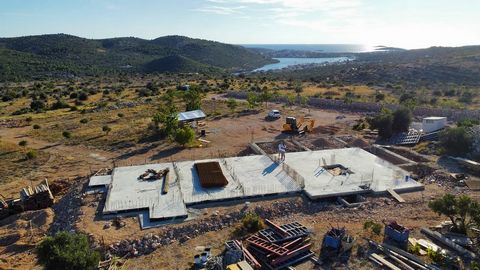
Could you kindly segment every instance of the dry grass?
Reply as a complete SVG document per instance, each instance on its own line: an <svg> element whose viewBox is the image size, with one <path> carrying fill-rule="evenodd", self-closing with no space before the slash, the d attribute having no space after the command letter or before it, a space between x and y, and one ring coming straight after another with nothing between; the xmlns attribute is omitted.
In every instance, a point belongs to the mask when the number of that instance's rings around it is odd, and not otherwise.
<svg viewBox="0 0 480 270"><path fill-rule="evenodd" d="M26 159L26 154L25 154L28 150L28 148L23 148L13 144L0 141L0 183L3 184L7 183L16 179L28 178L28 175L32 174L35 170L47 162L50 156L49 154L43 151L38 151L38 156L34 159L30 160Z"/></svg>

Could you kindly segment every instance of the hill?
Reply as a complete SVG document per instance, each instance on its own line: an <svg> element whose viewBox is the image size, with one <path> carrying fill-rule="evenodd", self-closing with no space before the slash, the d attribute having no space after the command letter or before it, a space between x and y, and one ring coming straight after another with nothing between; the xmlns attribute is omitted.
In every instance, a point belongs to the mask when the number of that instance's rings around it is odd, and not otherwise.
<svg viewBox="0 0 480 270"><path fill-rule="evenodd" d="M480 46L466 46L464 47L435 47L424 49L379 51L375 52L354 54L355 60L339 65L329 65L298 70L274 72L268 75L273 78L294 79L321 81L327 81L331 83L348 84L361 84L384 85L388 84L403 85L408 88L445 86L449 84L480 87Z"/></svg>
<svg viewBox="0 0 480 270"><path fill-rule="evenodd" d="M33 79L52 77L92 76L124 73L165 72L216 72L250 70L272 62L272 60L244 47L180 36L168 36L150 40L131 37L104 39L89 39L63 34L56 34L10 38L0 38L0 80Z"/></svg>

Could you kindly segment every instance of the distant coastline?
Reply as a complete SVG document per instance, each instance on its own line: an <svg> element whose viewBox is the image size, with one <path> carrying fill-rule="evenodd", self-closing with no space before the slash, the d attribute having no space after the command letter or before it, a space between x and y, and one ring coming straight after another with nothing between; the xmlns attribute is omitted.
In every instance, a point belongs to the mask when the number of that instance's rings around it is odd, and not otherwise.
<svg viewBox="0 0 480 270"><path fill-rule="evenodd" d="M241 44L239 45L248 48L252 48L270 50L279 51L286 50L305 51L327 53L355 53L370 52L375 51L376 47L374 46L359 44Z"/></svg>

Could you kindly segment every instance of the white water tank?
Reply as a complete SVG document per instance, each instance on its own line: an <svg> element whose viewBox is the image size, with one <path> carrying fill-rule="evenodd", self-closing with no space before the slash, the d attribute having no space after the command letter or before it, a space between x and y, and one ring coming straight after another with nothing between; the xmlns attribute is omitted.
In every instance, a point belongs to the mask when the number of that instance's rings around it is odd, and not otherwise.
<svg viewBox="0 0 480 270"><path fill-rule="evenodd" d="M427 118L423 118L422 124L422 128L424 133L429 133L440 130L446 127L447 123L447 118L445 117L425 117Z"/></svg>

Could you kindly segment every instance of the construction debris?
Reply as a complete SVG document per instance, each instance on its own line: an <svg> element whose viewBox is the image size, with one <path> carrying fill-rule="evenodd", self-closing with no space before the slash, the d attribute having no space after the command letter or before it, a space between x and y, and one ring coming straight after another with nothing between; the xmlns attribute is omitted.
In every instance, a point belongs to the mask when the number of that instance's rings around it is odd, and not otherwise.
<svg viewBox="0 0 480 270"><path fill-rule="evenodd" d="M46 179L37 186L33 187L29 186L24 188L20 191L20 198L16 199L6 200L0 199L0 220L10 215L26 211L43 209L52 206L54 202L54 198L50 190L47 179Z"/></svg>
<svg viewBox="0 0 480 270"><path fill-rule="evenodd" d="M389 188L388 190L387 188L387 192L396 200L400 203L405 203L405 201L397 192L396 193L394 189Z"/></svg>
<svg viewBox="0 0 480 270"><path fill-rule="evenodd" d="M437 232L432 231L426 228L422 228L421 231L423 233L427 236L435 240L452 249L458 253L459 255L467 257L471 259L475 259L477 256L476 254L464 248L456 243L450 239Z"/></svg>
<svg viewBox="0 0 480 270"><path fill-rule="evenodd" d="M167 175L169 172L169 168L168 168L161 170L157 171L153 169L149 169L144 172L146 173L141 174L138 178L138 180L151 181L159 180L160 179Z"/></svg>
<svg viewBox="0 0 480 270"><path fill-rule="evenodd" d="M352 248L354 242L354 238L352 236L348 235L345 228L338 228L332 227L325 235L323 240L322 249L322 254L328 254L329 257L336 254L340 254L344 253L348 251Z"/></svg>
<svg viewBox="0 0 480 270"><path fill-rule="evenodd" d="M410 230L400 225L395 221L393 221L388 224L385 225L385 237L389 237L388 238L400 243L404 243L408 241Z"/></svg>
<svg viewBox="0 0 480 270"><path fill-rule="evenodd" d="M315 255L310 250L312 245L307 237L310 232L306 227L297 222L282 225L278 225L268 220L265 221L269 228L260 231L247 237L244 242L246 246L239 240L225 242L228 251L236 250L242 252L247 262L255 269L269 269L274 270L287 268L295 264L305 260ZM234 270L239 268L230 268Z"/></svg>
<svg viewBox="0 0 480 270"><path fill-rule="evenodd" d="M434 265L425 263L422 259L403 250L390 245L384 243L382 244L377 243L369 239L368 242L376 251L368 257L373 261L379 265L393 270L400 269L414 270L418 269L423 270L442 270ZM381 257L378 252L382 252L387 257ZM388 257L391 261L387 260Z"/></svg>

